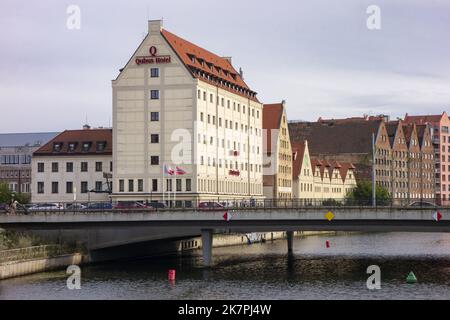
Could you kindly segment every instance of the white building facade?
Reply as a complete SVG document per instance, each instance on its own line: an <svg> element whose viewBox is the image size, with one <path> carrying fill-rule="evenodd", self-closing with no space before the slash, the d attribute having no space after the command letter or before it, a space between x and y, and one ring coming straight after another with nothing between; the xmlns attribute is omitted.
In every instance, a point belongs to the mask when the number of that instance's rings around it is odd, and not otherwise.
<svg viewBox="0 0 450 320"><path fill-rule="evenodd" d="M113 91L113 165L113 199L120 201L165 201L178 206L191 206L193 201L218 201L230 199L262 198L262 104L257 100L255 92L249 89L238 72L231 66L231 59L220 57L189 42L163 29L160 21L149 21L149 32L145 38L112 85ZM138 180L143 180L142 188L135 188Z"/></svg>
<svg viewBox="0 0 450 320"><path fill-rule="evenodd" d="M55 202L59 203L88 202L103 202L110 201L110 196L112 169L112 129L86 129L82 130L66 130L33 153L32 161L32 203Z"/></svg>

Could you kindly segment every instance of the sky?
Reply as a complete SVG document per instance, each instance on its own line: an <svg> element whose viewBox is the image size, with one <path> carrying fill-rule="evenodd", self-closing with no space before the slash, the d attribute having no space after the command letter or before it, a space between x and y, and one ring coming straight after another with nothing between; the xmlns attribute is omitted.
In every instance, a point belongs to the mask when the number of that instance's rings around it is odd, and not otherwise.
<svg viewBox="0 0 450 320"><path fill-rule="evenodd" d="M286 100L288 119L315 121L319 117L334 118L372 114L388 114L394 119L408 114L439 114L450 109L450 0L351 0L277 1L255 0L200 1L180 0L148 1L65 0L27 1L1 0L0 6L0 133L19 132L57 131L80 128L87 122L94 127L111 125L112 95L111 82L131 56L147 32L147 20L163 19L164 28L221 56L231 56L236 70L242 67L245 80L263 103L272 103ZM80 8L80 29L67 29L67 21L72 14L66 11L71 4ZM380 10L379 29L371 30L366 25L374 13L366 9L375 4Z"/></svg>

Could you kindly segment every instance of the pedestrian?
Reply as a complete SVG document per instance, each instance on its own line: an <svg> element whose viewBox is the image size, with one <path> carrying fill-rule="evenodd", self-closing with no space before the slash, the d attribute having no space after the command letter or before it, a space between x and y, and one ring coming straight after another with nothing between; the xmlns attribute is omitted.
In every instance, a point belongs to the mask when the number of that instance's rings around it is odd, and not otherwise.
<svg viewBox="0 0 450 320"><path fill-rule="evenodd" d="M13 215L15 215L17 210L17 204L18 204L17 200L13 200L10 202L12 202L10 206L10 213Z"/></svg>

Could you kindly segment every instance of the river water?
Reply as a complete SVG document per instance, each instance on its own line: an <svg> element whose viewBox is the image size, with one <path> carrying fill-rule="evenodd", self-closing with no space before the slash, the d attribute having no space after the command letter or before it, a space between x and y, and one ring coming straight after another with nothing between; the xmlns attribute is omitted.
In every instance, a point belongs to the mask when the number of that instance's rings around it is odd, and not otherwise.
<svg viewBox="0 0 450 320"><path fill-rule="evenodd" d="M81 290L69 290L66 284L67 276L64 271L48 272L0 281L0 299L279 299L450 299L450 234L424 233L367 233L363 234L337 233L339 234L302 237L294 239L294 255L288 256L286 240L257 244L219 248L213 248L215 266L210 269L202 268L200 252L96 265L82 267ZM366 285L368 276L367 267L371 265L378 265L381 270L381 290L369 290ZM406 284L406 277L411 270L418 278L417 284ZM167 279L170 268L176 269L176 283L170 283ZM330 248L325 247L326 240L330 240Z"/></svg>

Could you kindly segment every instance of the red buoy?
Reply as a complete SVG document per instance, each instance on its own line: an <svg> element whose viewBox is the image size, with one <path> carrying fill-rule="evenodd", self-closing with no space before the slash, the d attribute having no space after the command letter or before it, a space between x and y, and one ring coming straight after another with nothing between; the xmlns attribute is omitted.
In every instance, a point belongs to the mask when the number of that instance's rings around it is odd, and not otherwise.
<svg viewBox="0 0 450 320"><path fill-rule="evenodd" d="M170 269L168 273L168 279L171 281L175 281L176 275L176 270L172 269Z"/></svg>
<svg viewBox="0 0 450 320"><path fill-rule="evenodd" d="M330 248L330 241L328 240L326 240L326 248Z"/></svg>

